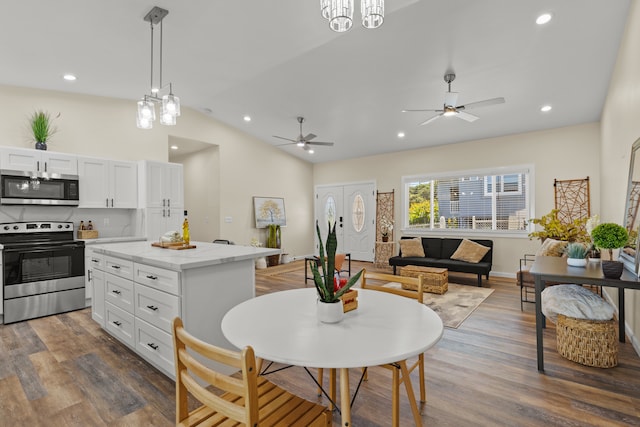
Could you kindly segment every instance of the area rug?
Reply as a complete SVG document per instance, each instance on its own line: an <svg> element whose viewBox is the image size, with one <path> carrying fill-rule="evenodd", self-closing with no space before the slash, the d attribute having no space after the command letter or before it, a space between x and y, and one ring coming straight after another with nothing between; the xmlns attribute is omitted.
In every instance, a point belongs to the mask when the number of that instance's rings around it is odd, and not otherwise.
<svg viewBox="0 0 640 427"><path fill-rule="evenodd" d="M448 291L443 295L428 293L424 294L425 304L435 311L441 318L445 327L455 329L459 327L480 304L494 292L494 289L477 287L448 283ZM385 286L401 287L398 283L393 283Z"/></svg>

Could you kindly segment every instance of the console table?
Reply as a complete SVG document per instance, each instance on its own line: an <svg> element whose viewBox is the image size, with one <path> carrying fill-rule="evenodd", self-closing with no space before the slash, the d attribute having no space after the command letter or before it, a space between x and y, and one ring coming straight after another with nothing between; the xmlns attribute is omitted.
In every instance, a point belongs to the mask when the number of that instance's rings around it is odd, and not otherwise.
<svg viewBox="0 0 640 427"><path fill-rule="evenodd" d="M619 338L620 343L625 341L625 301L624 292L626 288L640 290L640 279L624 268L621 279L610 279L604 277L600 263L588 263L585 268L568 266L565 258L542 256L537 256L530 270L531 274L535 277L536 334L537 348L537 361L538 371L544 372L543 339L543 328L545 328L545 318L541 309L541 293L547 282L557 282L573 284L586 284L618 288L618 304Z"/></svg>

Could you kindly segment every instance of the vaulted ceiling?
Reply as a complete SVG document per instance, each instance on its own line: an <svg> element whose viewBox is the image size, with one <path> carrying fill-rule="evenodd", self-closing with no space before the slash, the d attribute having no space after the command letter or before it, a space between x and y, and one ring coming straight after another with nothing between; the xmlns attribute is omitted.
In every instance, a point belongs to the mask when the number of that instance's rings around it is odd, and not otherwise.
<svg viewBox="0 0 640 427"><path fill-rule="evenodd" d="M32 87L130 99L133 127L136 101L149 90L150 29L143 18L154 5L170 10L164 21L164 81L171 81L184 106L191 107L275 146L286 142L272 135L295 139L299 133L296 116L306 117L302 132L318 134L317 140L336 142L333 147L317 147L313 156L292 144L280 148L311 162L323 162L598 121L601 112L631 0L548 0L526 1L500 0L387 0L385 21L379 29L367 30L360 23L359 1L355 1L354 27L346 33L334 33L320 15L318 0L196 0L180 1L158 0L23 0L8 3L0 17L0 84ZM458 105L503 96L507 102L470 111L480 118L472 123L449 116L419 127L432 113L401 113L403 109L442 109L447 88L442 76L448 71L457 74L451 90L459 92ZM536 25L535 18L543 12L550 12L554 18L547 25ZM63 73L73 73L79 78L72 83L62 80ZM541 106L552 105L552 110L543 114Z"/></svg>

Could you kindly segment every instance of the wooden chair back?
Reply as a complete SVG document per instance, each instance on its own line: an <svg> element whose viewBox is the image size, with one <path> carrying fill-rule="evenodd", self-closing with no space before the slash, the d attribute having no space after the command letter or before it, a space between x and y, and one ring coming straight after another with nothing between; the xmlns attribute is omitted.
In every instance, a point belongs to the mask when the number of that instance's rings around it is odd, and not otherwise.
<svg viewBox="0 0 640 427"><path fill-rule="evenodd" d="M250 426L256 425L258 421L257 380L257 373L253 349L249 346L238 352L217 347L199 340L186 331L180 318L175 318L173 322L173 331L176 368L176 421L178 425L192 425L198 417L197 410L190 414L188 410L187 399L187 391L205 406L226 417L240 423ZM189 349L205 358L240 370L243 378L237 378L223 374L206 366L186 350ZM214 393L200 384L197 378L225 392L238 396L236 401L227 400Z"/></svg>
<svg viewBox="0 0 640 427"><path fill-rule="evenodd" d="M370 289L394 294L414 299L421 303L424 303L423 277L416 278L382 273L367 272L364 268L361 278L361 289ZM390 287L383 285L391 282L408 285L418 290L415 291L406 289Z"/></svg>

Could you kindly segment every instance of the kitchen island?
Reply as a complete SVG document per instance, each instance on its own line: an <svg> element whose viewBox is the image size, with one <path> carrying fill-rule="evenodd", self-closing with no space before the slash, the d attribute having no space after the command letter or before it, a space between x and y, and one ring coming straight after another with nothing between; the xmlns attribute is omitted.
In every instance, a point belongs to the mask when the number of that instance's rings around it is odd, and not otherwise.
<svg viewBox="0 0 640 427"><path fill-rule="evenodd" d="M186 329L204 341L227 348L234 348L223 336L220 326L222 317L232 307L255 296L255 259L280 253L278 249L257 248L248 246L215 244L203 242L191 242L196 248L178 250L151 246L151 241L91 245L92 254L89 260L89 278L93 286L92 316L105 330L171 378L175 378L171 324L174 317L179 316L183 319Z"/></svg>

